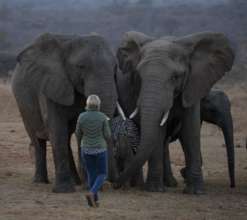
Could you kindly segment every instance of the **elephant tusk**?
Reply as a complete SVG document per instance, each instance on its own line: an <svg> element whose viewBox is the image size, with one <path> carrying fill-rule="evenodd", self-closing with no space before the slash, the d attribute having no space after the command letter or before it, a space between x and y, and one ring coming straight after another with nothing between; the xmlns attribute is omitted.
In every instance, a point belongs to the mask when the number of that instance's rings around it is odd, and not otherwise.
<svg viewBox="0 0 247 220"><path fill-rule="evenodd" d="M118 101L117 104L117 109L119 113L124 121L126 120L126 117L122 108L119 103Z"/></svg>
<svg viewBox="0 0 247 220"><path fill-rule="evenodd" d="M169 115L169 111L165 114L164 115L161 121L160 126L164 126L164 124L165 124L167 120Z"/></svg>
<svg viewBox="0 0 247 220"><path fill-rule="evenodd" d="M130 114L129 119L133 119L137 114L138 112L138 108L136 106L136 109Z"/></svg>

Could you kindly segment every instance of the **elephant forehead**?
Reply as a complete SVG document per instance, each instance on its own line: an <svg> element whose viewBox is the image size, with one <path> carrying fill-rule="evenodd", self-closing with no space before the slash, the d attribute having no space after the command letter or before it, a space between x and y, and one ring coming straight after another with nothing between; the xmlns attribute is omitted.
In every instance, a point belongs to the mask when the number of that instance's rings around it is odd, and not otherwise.
<svg viewBox="0 0 247 220"><path fill-rule="evenodd" d="M184 50L177 45L168 41L161 40L157 40L157 41L149 43L149 44L143 47L142 54L142 61L138 64L140 69L143 65L148 63L157 66L159 63L167 68L180 72L180 71L184 71L188 57L185 50Z"/></svg>
<svg viewBox="0 0 247 220"><path fill-rule="evenodd" d="M168 57L173 58L184 56L186 55L186 52L182 47L175 43L171 41L167 40L155 40L145 45L142 50L142 53L154 53L163 55L167 54Z"/></svg>

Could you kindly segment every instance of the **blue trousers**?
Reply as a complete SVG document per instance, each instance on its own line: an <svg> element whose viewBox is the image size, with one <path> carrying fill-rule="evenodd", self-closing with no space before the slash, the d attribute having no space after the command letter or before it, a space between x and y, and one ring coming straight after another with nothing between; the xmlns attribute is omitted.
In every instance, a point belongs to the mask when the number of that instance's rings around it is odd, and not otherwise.
<svg viewBox="0 0 247 220"><path fill-rule="evenodd" d="M95 154L86 154L84 153L82 154L83 156L82 160L85 166L87 172L87 176L88 186L91 192L94 194L96 202L98 199L98 192L102 186L107 176L107 151L104 152Z"/></svg>

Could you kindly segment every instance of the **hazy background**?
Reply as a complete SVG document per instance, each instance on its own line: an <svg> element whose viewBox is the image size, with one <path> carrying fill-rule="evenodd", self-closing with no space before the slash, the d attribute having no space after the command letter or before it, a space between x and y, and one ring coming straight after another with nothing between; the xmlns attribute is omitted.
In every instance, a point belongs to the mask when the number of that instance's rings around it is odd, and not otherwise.
<svg viewBox="0 0 247 220"><path fill-rule="evenodd" d="M140 31L153 36L174 35L178 36L200 31L204 31L208 30L224 32L232 39L237 50L238 61L244 65L246 60L247 42L247 0L51 0L0 0L0 52L16 53L39 34L44 32L48 32L86 34L92 32L96 32L103 35L111 45L113 49L117 46L122 35L125 31L134 30Z"/></svg>

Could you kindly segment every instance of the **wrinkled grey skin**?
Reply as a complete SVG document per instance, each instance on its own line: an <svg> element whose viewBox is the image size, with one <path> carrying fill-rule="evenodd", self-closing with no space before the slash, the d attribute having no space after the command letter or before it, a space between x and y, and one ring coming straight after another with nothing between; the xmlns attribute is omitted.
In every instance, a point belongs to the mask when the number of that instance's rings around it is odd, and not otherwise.
<svg viewBox="0 0 247 220"><path fill-rule="evenodd" d="M227 155L227 159L229 174L230 183L230 187L235 187L235 173L234 169L235 165L234 144L233 126L233 122L231 112L231 105L228 96L222 91L216 90L211 92L201 100L201 122L206 122L211 123L217 126L222 130L224 137L226 147ZM164 180L166 186L176 186L176 181L172 174L171 167L170 168L169 150L170 149L166 148L164 164L164 171L165 175L164 175L167 179ZM169 139L169 142L172 142L178 139L180 124L177 124L177 129L174 130L172 135L165 139ZM186 170L182 168L181 173L184 178L186 178Z"/></svg>
<svg viewBox="0 0 247 220"><path fill-rule="evenodd" d="M166 143L165 137L169 137L169 133L172 129L171 126L180 121L182 126L179 133L179 137L185 154L186 162L186 167L188 175L184 192L198 194L203 193L203 179L201 166L202 166L200 146L200 101L209 91L214 84L228 71L230 71L234 60L234 54L229 42L223 34L210 32L200 33L180 38L162 38L157 40L138 32L127 32L124 36L117 52L120 68L124 73L135 72L135 88L140 89L137 93L135 103L139 111L139 115L141 128L141 141L140 148L134 159L116 181L115 188L123 183L147 161L149 166L146 184L146 189L150 191L164 191L163 156L164 143ZM169 110L169 116L163 127L160 124L162 118ZM128 115L132 111L125 113Z"/></svg>
<svg viewBox="0 0 247 220"><path fill-rule="evenodd" d="M98 94L102 101L102 111L110 117L112 117L115 107L116 98L116 92L114 80L114 67L116 63L114 56L103 38L97 35L79 36L69 36L50 34L43 34L19 54L18 61L12 80L12 89L15 97L27 132L34 146L35 154L35 169L34 182L43 183L48 183L46 153L46 141L49 140L52 145L53 155L55 166L55 184L53 190L55 192L73 192L75 183L79 184L80 180L77 173L70 145L70 138L75 129L77 119L80 112L84 111L86 97L91 94Z"/></svg>

